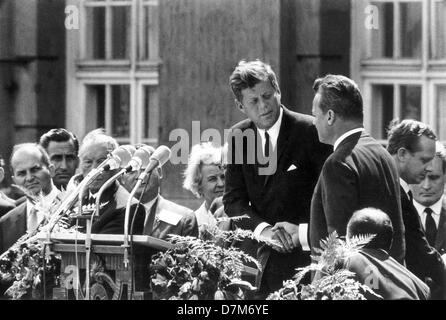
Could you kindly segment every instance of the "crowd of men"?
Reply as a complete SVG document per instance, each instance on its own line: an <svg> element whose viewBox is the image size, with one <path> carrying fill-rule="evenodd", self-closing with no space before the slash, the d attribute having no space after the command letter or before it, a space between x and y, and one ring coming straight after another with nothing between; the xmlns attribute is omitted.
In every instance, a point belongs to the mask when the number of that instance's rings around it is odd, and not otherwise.
<svg viewBox="0 0 446 320"><path fill-rule="evenodd" d="M357 85L349 78L339 75L329 75L315 80L312 116L291 111L281 104L281 93L276 75L269 65L258 60L239 62L230 77L230 86L235 98L235 105L248 118L233 126L228 141L228 156L223 168L219 151L205 145L193 148L183 186L205 201L195 212L166 199L159 194L163 171L157 168L136 191L131 210L133 234L144 234L166 240L169 234L188 236L202 236L202 224L216 224L216 215L240 216L247 215L249 219L238 219L224 229L237 228L249 229L257 236L271 239L271 243L259 245L248 244L247 251L256 256L263 268L256 278L257 298L262 299L282 286L284 280L291 279L296 269L312 263L310 255L328 235L335 231L338 235L350 237L371 232L377 236L360 254L349 259L347 265L363 282L369 275L364 270L373 270L379 282L378 292L387 299L444 299L446 295L446 268L442 256L446 248L446 203L444 197L446 165L446 151L428 125L415 120L394 121L389 125L387 149L364 129L362 97ZM25 143L14 146L10 160L13 182L27 194L22 200L13 200L0 193L0 251L4 252L24 234L36 229L44 218L40 216L30 195L42 194L45 200L52 201L62 190L74 188L93 168L97 168L118 146L116 140L99 128L88 133L80 144L74 134L64 129L53 129L43 135L38 143ZM92 233L124 234L124 216L126 203L142 169L124 175L103 191L99 213L92 226ZM99 189L117 172L109 169L89 184L84 203L95 204ZM0 167L0 181L7 174Z"/></svg>

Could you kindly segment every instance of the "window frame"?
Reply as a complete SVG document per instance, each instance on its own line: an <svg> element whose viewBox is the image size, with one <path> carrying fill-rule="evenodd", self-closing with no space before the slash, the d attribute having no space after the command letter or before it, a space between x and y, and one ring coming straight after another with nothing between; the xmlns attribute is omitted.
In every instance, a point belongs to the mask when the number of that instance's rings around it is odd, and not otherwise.
<svg viewBox="0 0 446 320"><path fill-rule="evenodd" d="M161 63L159 57L149 60L137 60L142 43L138 43L141 39L143 25L139 24L144 20L144 14L140 9L144 6L159 6L159 0L123 0L119 1L111 0L96 1L88 0L67 0L67 4L78 5L80 18L80 30L76 33L67 30L67 75L67 127L71 129L81 137L91 130L92 124L88 122L87 85L105 85L107 89L111 85L130 85L129 137L115 137L119 143L147 143L153 145L158 145L159 136L143 139L143 119L139 116L144 113L143 109L143 85L153 86L159 90L159 67ZM130 38L131 48L129 52L129 59L121 59L99 60L85 59L87 51L86 22L83 18L87 7L106 6L111 4L121 6L130 6ZM111 134L111 100L106 97L105 116L104 122L107 134ZM155 110L159 113L159 100ZM108 30L109 37L110 39L112 33ZM155 131L158 132L159 123ZM111 7L107 7L111 13ZM109 21L111 16L108 14Z"/></svg>
<svg viewBox="0 0 446 320"><path fill-rule="evenodd" d="M435 84L446 84L446 59L432 59L430 54L433 47L432 43L434 38L433 34L436 29L436 21L429 18L434 18L435 3L441 0L356 0L352 1L351 56L350 69L352 78L356 81L363 92L364 102L364 124L367 130L372 127L373 116L372 101L372 85L391 84L398 87L394 95L394 115L398 115L400 106L395 104L400 97L397 91L401 85L421 85L421 120L432 126L437 133L438 128L435 118L437 110L435 104ZM394 4L405 2L422 2L421 59L395 58L374 58L364 59L362 50L356 48L365 48L369 51L371 35L371 31L366 30L364 23L366 6L371 2L389 2ZM394 18L394 34L398 32L395 28L399 23ZM385 139L379 139L380 142L385 143Z"/></svg>

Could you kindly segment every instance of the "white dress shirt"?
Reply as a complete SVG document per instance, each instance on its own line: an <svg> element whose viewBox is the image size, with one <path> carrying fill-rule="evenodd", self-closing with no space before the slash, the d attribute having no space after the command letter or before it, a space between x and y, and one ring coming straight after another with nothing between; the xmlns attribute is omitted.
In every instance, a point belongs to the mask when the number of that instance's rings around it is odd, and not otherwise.
<svg viewBox="0 0 446 320"><path fill-rule="evenodd" d="M37 226L45 219L44 214L44 213L33 210L34 208L34 204L28 199L26 200L27 228L27 232L29 232L34 231ZM58 195L61 192L52 184L50 193L43 197L43 201L46 203L50 203L55 200L55 199Z"/></svg>
<svg viewBox="0 0 446 320"><path fill-rule="evenodd" d="M272 127L267 130L261 129L258 128L258 131L261 138L262 144L262 151L264 156L265 154L265 143L266 139L265 136L265 132L268 132L270 138L270 142L272 146L272 149L275 150L277 145L277 142L280 130L282 120L283 116L283 109L280 107L279 117Z"/></svg>
<svg viewBox="0 0 446 320"><path fill-rule="evenodd" d="M333 148L334 152L336 150L340 143L346 139L348 137L356 133L364 131L364 128L356 128L351 130L350 130L341 135L335 142Z"/></svg>
<svg viewBox="0 0 446 320"><path fill-rule="evenodd" d="M283 116L283 110L281 106L279 116L277 120L272 127L267 130L259 129L258 127L259 134L261 138L262 144L262 151L265 156L265 143L266 139L265 136L265 132L268 132L273 150L276 150L278 138L280 131L281 124ZM308 251L310 250L308 243L307 235L308 231L308 224L299 224L299 240L303 250ZM254 229L254 236L259 237L264 229L271 226L268 222L262 222Z"/></svg>
<svg viewBox="0 0 446 320"><path fill-rule="evenodd" d="M439 225L440 215L442 208L442 203L444 195L437 202L430 206L428 207L433 210L432 215L432 216L435 222L437 228L437 230ZM419 203L415 200L414 199L413 203L419 215L424 231L425 229L425 225L426 215L425 210L427 207Z"/></svg>
<svg viewBox="0 0 446 320"><path fill-rule="evenodd" d="M405 192L406 196L410 201L410 198L408 194L408 193L410 190L410 188L408 184L400 177L399 179L400 183L400 185L403 189Z"/></svg>

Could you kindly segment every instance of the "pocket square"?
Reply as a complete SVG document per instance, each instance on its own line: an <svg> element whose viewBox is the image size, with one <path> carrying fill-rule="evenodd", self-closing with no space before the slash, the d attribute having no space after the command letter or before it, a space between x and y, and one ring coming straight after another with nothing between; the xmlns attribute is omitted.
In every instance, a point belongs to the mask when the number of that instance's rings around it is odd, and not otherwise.
<svg viewBox="0 0 446 320"><path fill-rule="evenodd" d="M294 170L295 170L298 168L293 164L291 165L290 166L287 170L287 172Z"/></svg>

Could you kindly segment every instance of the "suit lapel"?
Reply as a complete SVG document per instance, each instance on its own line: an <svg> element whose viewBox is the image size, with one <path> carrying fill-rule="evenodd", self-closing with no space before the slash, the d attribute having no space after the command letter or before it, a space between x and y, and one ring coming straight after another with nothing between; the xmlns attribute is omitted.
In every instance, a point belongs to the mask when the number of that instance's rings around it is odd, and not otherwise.
<svg viewBox="0 0 446 320"><path fill-rule="evenodd" d="M161 196L158 196L157 200L155 201L150 209L149 215L147 219L147 222L144 227L144 231L143 234L147 235L152 236L154 231L156 228L158 224L156 217L159 212L159 207L161 206L161 202L162 202Z"/></svg>

